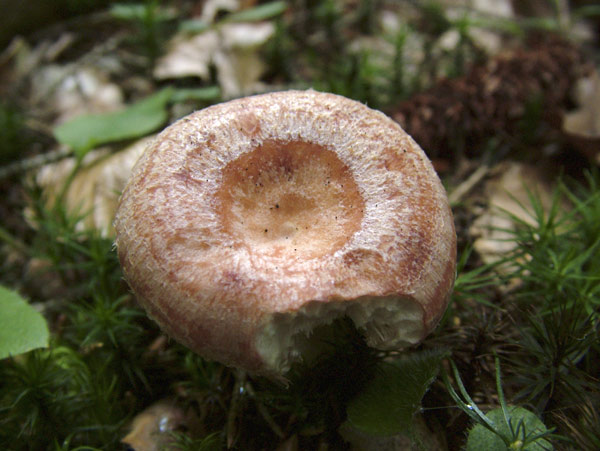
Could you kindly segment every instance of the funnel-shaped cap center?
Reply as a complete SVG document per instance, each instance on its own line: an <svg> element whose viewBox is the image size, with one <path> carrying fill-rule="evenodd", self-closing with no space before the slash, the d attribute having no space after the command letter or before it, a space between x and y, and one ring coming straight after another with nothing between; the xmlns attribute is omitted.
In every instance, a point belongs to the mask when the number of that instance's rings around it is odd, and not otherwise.
<svg viewBox="0 0 600 451"><path fill-rule="evenodd" d="M344 245L361 226L364 208L364 201L348 167L331 151L317 144L298 142L285 143L267 142L231 162L225 167L221 186L217 194L221 207L220 213L224 229L243 245L252 246L252 251L283 258L315 258L334 251Z"/></svg>

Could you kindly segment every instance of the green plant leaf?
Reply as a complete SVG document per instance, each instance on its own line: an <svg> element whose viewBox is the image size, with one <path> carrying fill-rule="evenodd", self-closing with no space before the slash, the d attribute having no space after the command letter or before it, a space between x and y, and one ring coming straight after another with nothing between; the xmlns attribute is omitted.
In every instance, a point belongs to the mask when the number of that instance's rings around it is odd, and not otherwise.
<svg viewBox="0 0 600 451"><path fill-rule="evenodd" d="M170 20L176 17L175 13L166 9L161 8L156 5L139 3L124 3L122 4L118 3L111 6L110 13L116 19L132 21L145 21L150 13L154 13L154 19L158 21L165 21ZM150 10L154 7L154 11Z"/></svg>
<svg viewBox="0 0 600 451"><path fill-rule="evenodd" d="M188 100L203 101L214 101L220 98L221 94L221 89L217 86L207 86L209 87L197 88L184 88L176 89L173 93L171 100L176 103L184 102Z"/></svg>
<svg viewBox="0 0 600 451"><path fill-rule="evenodd" d="M600 16L600 5L585 5L587 6L582 6L574 10L572 14L576 19L594 17Z"/></svg>
<svg viewBox="0 0 600 451"><path fill-rule="evenodd" d="M34 309L21 297L15 292L0 285L0 359L24 353L33 349L48 346L48 342L49 334L46 322L42 315Z"/></svg>
<svg viewBox="0 0 600 451"><path fill-rule="evenodd" d="M382 362L377 371L376 375L360 394L351 401L347 408L348 420L352 426L370 435L385 436L400 434L408 434L411 430L414 416L420 408L422 399L431 383L435 380L439 370L441 360L446 356L446 351L422 351L404 356L393 362Z"/></svg>
<svg viewBox="0 0 600 451"><path fill-rule="evenodd" d="M539 418L533 413L521 407L513 407L508 408L511 424L515 432L519 428L517 437L509 448L498 434L491 431L485 427L479 424L475 425L469 433L467 443L467 451L477 451L481 450L494 451L506 451L507 449L520 449L530 451L541 451L553 449L552 445L546 438L542 437L529 443L524 443L523 440L526 436L531 436L548 432L547 428ZM502 408L497 408L485 414L494 424L498 432L507 438L513 435L505 419Z"/></svg>
<svg viewBox="0 0 600 451"><path fill-rule="evenodd" d="M202 33L208 30L212 26L201 19L191 19L189 20L185 20L181 21L178 28L180 32L183 32L193 34L197 34Z"/></svg>
<svg viewBox="0 0 600 451"><path fill-rule="evenodd" d="M120 111L112 113L80 116L55 128L54 133L58 141L71 147L79 158L83 157L87 152L98 145L120 140L140 137L152 132L162 125L167 119L166 105L170 101L173 94L173 88L166 88Z"/></svg>
<svg viewBox="0 0 600 451"><path fill-rule="evenodd" d="M274 17L282 13L287 9L287 5L285 1L274 1L235 13L229 15L226 19L227 22L252 22L266 20Z"/></svg>

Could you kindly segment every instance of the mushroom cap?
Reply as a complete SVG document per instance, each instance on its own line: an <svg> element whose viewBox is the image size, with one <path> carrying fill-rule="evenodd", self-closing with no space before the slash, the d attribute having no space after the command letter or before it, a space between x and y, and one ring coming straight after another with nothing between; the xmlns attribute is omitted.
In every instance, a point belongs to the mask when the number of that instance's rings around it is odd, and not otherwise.
<svg viewBox="0 0 600 451"><path fill-rule="evenodd" d="M417 343L434 328L446 308L455 277L456 238L451 210L442 184L421 148L390 118L358 102L339 96L310 90L278 92L238 99L206 108L181 119L163 131L140 158L121 197L114 224L119 258L126 278L142 306L167 333L202 356L257 373L281 376L311 345L311 331L346 315L364 334L369 345L379 349L393 349Z"/></svg>

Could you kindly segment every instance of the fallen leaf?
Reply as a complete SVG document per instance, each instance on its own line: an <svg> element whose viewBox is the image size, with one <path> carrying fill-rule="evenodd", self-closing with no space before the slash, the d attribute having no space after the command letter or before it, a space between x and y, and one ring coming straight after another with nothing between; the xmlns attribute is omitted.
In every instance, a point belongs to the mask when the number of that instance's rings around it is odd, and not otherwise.
<svg viewBox="0 0 600 451"><path fill-rule="evenodd" d="M486 182L483 188L487 206L475 220L470 228L470 235L475 238L474 247L485 263L494 263L500 260L517 247L512 231L517 226L513 217L529 224L534 224L534 219L530 212L530 196L534 194L539 197L542 206L548 210L552 202L552 191L544 175L544 171L539 167L513 162L507 162L500 167L500 174ZM512 272L510 267L502 267L505 272Z"/></svg>
<svg viewBox="0 0 600 451"><path fill-rule="evenodd" d="M224 99L252 93L265 89L259 80L267 68L258 54L260 49L274 33L275 27L271 22L250 22L262 17L270 17L283 11L279 1L241 12L237 15L231 15L230 20L225 19L217 24L211 25L217 9L229 9L237 6L230 2L221 3L207 2L204 8L201 21L195 21L202 26L195 28L197 33L190 33L194 28L188 25L169 42L166 54L159 59L154 70L154 76L158 79L168 79L195 76L205 81L209 80L212 66L216 68L217 76ZM232 21L245 18L248 22Z"/></svg>
<svg viewBox="0 0 600 451"><path fill-rule="evenodd" d="M82 215L82 219L77 224L77 230L99 230L102 236L112 237L114 233L112 224L118 201L119 196L127 181L134 165L154 137L153 135L143 138L113 155L108 149L98 149L88 153L82 163L82 167L77 173L71 182L64 196L65 209L73 215ZM49 205L53 203L75 165L75 158L70 158L57 163L50 164L41 168L36 177L36 182L43 189Z"/></svg>
<svg viewBox="0 0 600 451"><path fill-rule="evenodd" d="M61 124L79 116L90 114L100 114L115 111L123 107L124 103L122 89L116 84L111 82L107 73L98 68L71 64L65 65L51 64L39 68L32 76L32 90L31 101L36 104L44 104L56 117L55 124Z"/></svg>
<svg viewBox="0 0 600 451"><path fill-rule="evenodd" d="M563 122L563 130L571 139L578 149L595 161L596 164L600 165L600 74L596 69L590 75L577 81L575 87L575 95L579 108L565 115Z"/></svg>
<svg viewBox="0 0 600 451"><path fill-rule="evenodd" d="M180 34L174 37L168 44L169 49L165 55L159 59L154 70L154 76L158 79L181 78L191 76L196 76L203 80L208 80L210 72L210 67L215 51L218 47L219 43L219 38L217 33L213 30L193 36L189 36L186 34Z"/></svg>
<svg viewBox="0 0 600 451"><path fill-rule="evenodd" d="M160 401L146 409L134 417L129 433L120 441L136 451L154 451L176 449L168 445L173 442L173 438L170 433L177 430L186 424L186 415L183 409L175 404L173 401Z"/></svg>

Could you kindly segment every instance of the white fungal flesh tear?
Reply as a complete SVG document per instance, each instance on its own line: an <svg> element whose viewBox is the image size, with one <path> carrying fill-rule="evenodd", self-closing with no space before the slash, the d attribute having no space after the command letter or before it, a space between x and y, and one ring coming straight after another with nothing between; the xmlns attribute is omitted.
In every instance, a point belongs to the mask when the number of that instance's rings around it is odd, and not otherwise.
<svg viewBox="0 0 600 451"><path fill-rule="evenodd" d="M267 364L281 372L286 372L293 363L313 354L318 354L325 344L319 342L320 338L313 335L313 331L321 326L328 325L341 318L346 317L350 318L358 330L363 333L369 346L380 349L394 349L416 344L421 340L424 333L422 317L423 313L418 304L409 299L394 297L365 297L350 301L342 301L325 303L316 301L309 302L296 312L273 314L257 337L256 348Z"/></svg>

